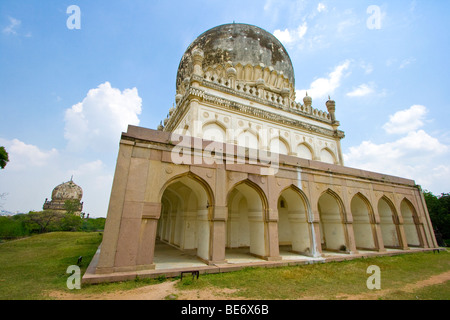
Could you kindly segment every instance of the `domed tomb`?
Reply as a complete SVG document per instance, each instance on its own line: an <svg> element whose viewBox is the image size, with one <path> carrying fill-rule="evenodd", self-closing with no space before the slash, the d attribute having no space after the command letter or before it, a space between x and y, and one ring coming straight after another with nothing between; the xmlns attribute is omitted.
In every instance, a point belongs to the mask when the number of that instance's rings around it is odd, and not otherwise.
<svg viewBox="0 0 450 320"><path fill-rule="evenodd" d="M277 38L268 32L258 27L251 25L234 23L232 24L226 24L215 27L205 32L198 37L190 44L182 58L178 69L177 78L177 93L183 93L183 82L191 76L193 72L193 55L201 53L203 55L202 66L204 73L210 68L215 69L220 66L224 73L236 67L239 63L244 69L246 66L257 67L261 69L260 78L264 79L264 69L268 70L270 74L276 73L283 76L289 83L288 87L294 88L295 84L294 72L291 60L285 48ZM246 79L256 81L260 79Z"/></svg>
<svg viewBox="0 0 450 320"><path fill-rule="evenodd" d="M81 201L83 194L82 188L73 182L72 178L70 181L60 184L53 189L52 193L52 197L51 201L45 200L43 207L44 211L45 210L67 211L66 201L70 201L76 205L75 212L78 216L81 212L83 207L83 203Z"/></svg>

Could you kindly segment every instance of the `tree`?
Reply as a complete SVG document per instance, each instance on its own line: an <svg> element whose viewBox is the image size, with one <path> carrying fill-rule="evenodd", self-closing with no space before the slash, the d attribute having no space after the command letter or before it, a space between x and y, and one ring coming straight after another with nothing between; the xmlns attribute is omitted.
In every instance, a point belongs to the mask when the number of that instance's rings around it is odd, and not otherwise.
<svg viewBox="0 0 450 320"><path fill-rule="evenodd" d="M447 240L450 239L450 193L443 193L439 196L437 196L428 191L424 191L424 196L433 226L436 229L442 234L443 239Z"/></svg>
<svg viewBox="0 0 450 320"><path fill-rule="evenodd" d="M47 232L50 226L55 223L59 222L64 216L64 214L56 211L48 210L37 212L30 212L27 216L27 224L32 233L35 229L40 233Z"/></svg>
<svg viewBox="0 0 450 320"><path fill-rule="evenodd" d="M75 199L69 199L64 202L64 208L68 214L73 214L79 210L80 206L80 201Z"/></svg>
<svg viewBox="0 0 450 320"><path fill-rule="evenodd" d="M3 170L6 165L8 161L9 163L9 158L8 154L3 146L1 146L0 149L0 166L1 170L2 168Z"/></svg>

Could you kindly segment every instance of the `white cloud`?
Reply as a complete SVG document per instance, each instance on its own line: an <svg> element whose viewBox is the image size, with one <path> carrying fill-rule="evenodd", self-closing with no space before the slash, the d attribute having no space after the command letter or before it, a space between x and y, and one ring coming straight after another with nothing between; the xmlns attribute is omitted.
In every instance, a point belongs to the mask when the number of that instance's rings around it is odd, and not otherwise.
<svg viewBox="0 0 450 320"><path fill-rule="evenodd" d="M393 115L389 116L389 121L382 127L386 132L392 134L404 134L417 129L423 126L424 122L423 121L427 111L426 107L422 105L412 105L409 109L403 110L397 112Z"/></svg>
<svg viewBox="0 0 450 320"><path fill-rule="evenodd" d="M290 31L287 28L283 31L278 29L274 31L274 35L278 40L284 44L288 44L294 41Z"/></svg>
<svg viewBox="0 0 450 320"><path fill-rule="evenodd" d="M9 17L10 24L3 29L2 31L4 34L11 35L16 35L17 33L17 28L21 25L21 21L12 17Z"/></svg>
<svg viewBox="0 0 450 320"><path fill-rule="evenodd" d="M325 9L326 11L326 8L325 4L321 3L319 3L317 7L317 11L320 12L324 11Z"/></svg>
<svg viewBox="0 0 450 320"><path fill-rule="evenodd" d="M306 21L299 25L297 29L289 30L287 27L284 31L279 29L275 30L273 34L279 40L284 44L288 45L294 43L303 39L308 29L308 26Z"/></svg>
<svg viewBox="0 0 450 320"><path fill-rule="evenodd" d="M448 188L448 178L450 178L450 167L447 163L448 153L450 146L445 145L436 138L431 136L422 129L416 130L423 125L422 121L427 109L423 106L414 105L410 108L396 113L390 117L390 120L382 127L389 133L401 133L404 135L394 141L378 144L371 141L364 141L358 146L350 147L348 152L344 154L345 165L362 169L406 178L414 180L424 188L436 193L446 192L444 188Z"/></svg>
<svg viewBox="0 0 450 320"><path fill-rule="evenodd" d="M88 149L99 151L114 150L122 131L126 131L128 124L135 125L139 125L139 120L138 116L141 112L142 99L139 96L136 88L130 89L126 89L122 92L118 89L112 88L110 82L106 82L93 89L89 90L87 96L80 102L67 109L65 115L65 129L64 136L68 141L68 148L77 151Z"/></svg>
<svg viewBox="0 0 450 320"><path fill-rule="evenodd" d="M44 166L47 162L54 158L58 156L58 152L56 149L52 149L49 151L42 151L37 147L33 145L25 143L17 139L10 140L0 139L0 145L4 146L8 153L9 161L6 167L10 170L20 170L24 168L31 167L35 168Z"/></svg>
<svg viewBox="0 0 450 320"><path fill-rule="evenodd" d="M449 147L439 142L436 138L432 137L422 130L415 132L411 132L407 135L395 141L381 144L376 144L370 141L364 141L358 146L349 148L349 152L344 155L344 161L346 166L402 177L414 180L428 189L436 189L438 184L442 184L443 177L436 174L431 177L431 172L436 172L443 166L449 169L449 166L443 164L441 157L448 152Z"/></svg>
<svg viewBox="0 0 450 320"><path fill-rule="evenodd" d="M360 97L365 96L374 92L374 90L371 85L366 84L362 84L356 88L352 91L347 93L346 95L350 97Z"/></svg>
<svg viewBox="0 0 450 320"><path fill-rule="evenodd" d="M328 74L328 77L324 78L319 78L313 81L308 89L297 90L296 93L297 99L301 99L306 95L306 91L311 98L322 98L327 96L333 94L336 89L341 85L341 81L344 75L344 72L348 69L351 61L347 60L335 67L333 71Z"/></svg>

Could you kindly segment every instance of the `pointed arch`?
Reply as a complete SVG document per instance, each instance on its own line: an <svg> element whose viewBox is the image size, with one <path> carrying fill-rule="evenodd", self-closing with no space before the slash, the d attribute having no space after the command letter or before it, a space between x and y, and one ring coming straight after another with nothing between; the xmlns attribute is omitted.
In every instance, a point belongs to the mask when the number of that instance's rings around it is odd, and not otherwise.
<svg viewBox="0 0 450 320"><path fill-rule="evenodd" d="M314 152L312 147L306 142L301 142L303 143L298 144L295 151L296 152L298 157L310 160L313 160L314 158Z"/></svg>
<svg viewBox="0 0 450 320"><path fill-rule="evenodd" d="M202 127L202 139L207 140L220 142L225 143L227 140L227 134L226 136L227 131L226 126L222 123L216 120L212 120L214 121L209 121L204 123Z"/></svg>
<svg viewBox="0 0 450 320"><path fill-rule="evenodd" d="M314 255L315 251L315 248L311 234L311 226L309 222L311 219L311 211L309 203L305 194L296 186L292 184L281 191L279 195L277 207L278 211L278 231L280 251L284 250L306 255Z"/></svg>
<svg viewBox="0 0 450 320"><path fill-rule="evenodd" d="M399 223L397 212L393 203L389 198L384 195L378 200L378 212L380 219L380 227L383 240L384 246L388 248L398 248L402 246L399 227L398 225Z"/></svg>
<svg viewBox="0 0 450 320"><path fill-rule="evenodd" d="M250 128L244 128L246 129L238 130L236 133L235 140L236 138L236 143L238 146L247 148L252 149L256 149L260 147L260 136L257 131L254 130Z"/></svg>
<svg viewBox="0 0 450 320"><path fill-rule="evenodd" d="M269 144L269 150L276 153L283 154L290 154L291 151L289 142L284 138L280 136L275 136L270 139ZM275 142L278 141L278 144Z"/></svg>
<svg viewBox="0 0 450 320"><path fill-rule="evenodd" d="M247 248L248 252L252 255L265 258L268 254L268 246L266 242L266 220L267 198L263 190L256 184L248 179L235 183L235 185L229 190L227 197L228 216L227 223L226 240L227 248Z"/></svg>
<svg viewBox="0 0 450 320"><path fill-rule="evenodd" d="M320 151L320 161L323 162L332 164L336 164L337 163L336 156L333 151L331 151L327 146Z"/></svg>
<svg viewBox="0 0 450 320"><path fill-rule="evenodd" d="M322 248L326 250L337 251L343 251L348 252L349 248L347 232L344 223L345 218L343 202L337 193L330 189L326 189L321 195L318 200L318 208L320 219L319 225L320 225Z"/></svg>
<svg viewBox="0 0 450 320"><path fill-rule="evenodd" d="M187 172L182 174L175 176L168 180L161 189L159 196L161 203L171 203L172 211L164 217L165 212L162 210L163 219L160 218L158 222L160 230L165 230L165 233L171 236L159 239L184 250L196 250L197 256L205 261L210 260L210 222L212 214L212 208L211 204L214 204L214 196L211 188L203 179L191 172Z"/></svg>

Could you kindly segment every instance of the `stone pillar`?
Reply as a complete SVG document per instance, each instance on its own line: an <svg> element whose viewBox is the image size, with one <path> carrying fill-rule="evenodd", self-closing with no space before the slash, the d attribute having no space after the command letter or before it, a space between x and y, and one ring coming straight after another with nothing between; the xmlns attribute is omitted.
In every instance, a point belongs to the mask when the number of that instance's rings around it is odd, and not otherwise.
<svg viewBox="0 0 450 320"><path fill-rule="evenodd" d="M210 249L210 259L209 263L211 264L226 263L225 257L226 237L226 218L228 210L227 206L217 206L213 208L213 217L211 223L211 231L210 240L211 244Z"/></svg>
<svg viewBox="0 0 450 320"><path fill-rule="evenodd" d="M377 211L375 212L374 213L373 220L374 220L372 224L373 231L375 235L375 239L374 240L376 248L378 252L386 252L382 235L380 223L380 218ZM375 210L377 209L372 209Z"/></svg>
<svg viewBox="0 0 450 320"><path fill-rule="evenodd" d="M310 253L312 257L321 257L322 255L321 237L320 226L320 221L318 217L318 212L317 214L317 218L313 217L315 216L314 213L312 218L308 217L308 223L310 230L311 246Z"/></svg>
<svg viewBox="0 0 450 320"><path fill-rule="evenodd" d="M403 219L401 215L399 210L395 209L397 211L397 215L394 215L394 219L395 219L394 223L395 223L399 239L399 244L403 251L404 250L409 250L409 248L407 242L406 235L403 226Z"/></svg>
<svg viewBox="0 0 450 320"><path fill-rule="evenodd" d="M137 270L152 269L156 268L153 263L154 255L155 243L157 232L157 226L161 211L161 203L152 203L146 202L143 206L141 225L139 243L137 262Z"/></svg>
<svg viewBox="0 0 450 320"><path fill-rule="evenodd" d="M413 218L416 226L420 244L421 247L428 248L428 243L426 240L426 236L424 228L424 225L421 217L414 215Z"/></svg>
<svg viewBox="0 0 450 320"><path fill-rule="evenodd" d="M350 203L351 199L348 199L347 193L347 189L345 187L344 190L342 194L343 208L342 207L343 212L343 216L342 217L344 221L342 221L344 225L344 229L345 229L344 233L346 237L346 241L347 251L351 254L357 254L358 252L356 248L356 244L354 232L353 227L353 217L351 211L351 207Z"/></svg>
<svg viewBox="0 0 450 320"><path fill-rule="evenodd" d="M269 208L266 212L265 217L266 230L265 232L267 256L265 259L269 261L274 261L281 260L279 253L278 225L278 210Z"/></svg>

